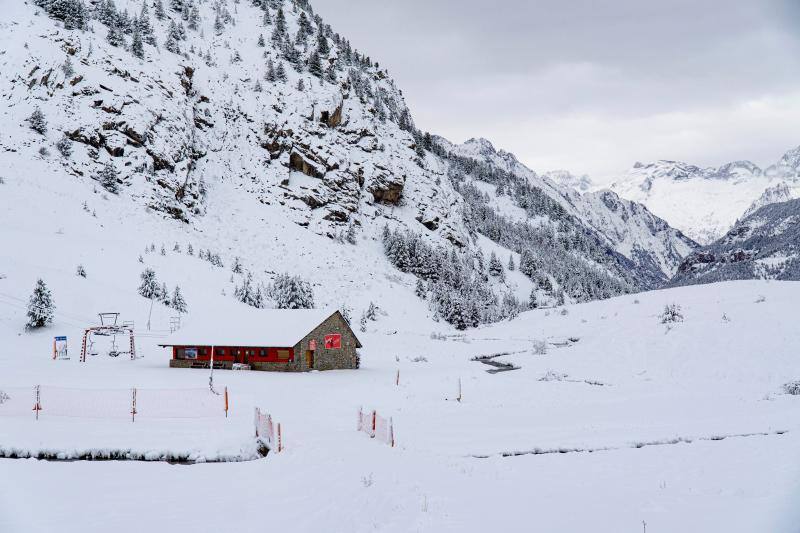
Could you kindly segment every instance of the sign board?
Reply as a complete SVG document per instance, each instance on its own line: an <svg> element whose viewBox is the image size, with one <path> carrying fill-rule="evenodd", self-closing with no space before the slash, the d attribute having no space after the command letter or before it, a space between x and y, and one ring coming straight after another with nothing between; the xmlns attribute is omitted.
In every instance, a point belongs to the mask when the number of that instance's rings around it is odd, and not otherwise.
<svg viewBox="0 0 800 533"><path fill-rule="evenodd" d="M54 339L54 344L53 359L60 359L64 360L69 359L68 355L67 340L67 336L56 336Z"/></svg>
<svg viewBox="0 0 800 533"><path fill-rule="evenodd" d="M309 342L309 350L314 351L317 349L317 343L316 339L311 339Z"/></svg>
<svg viewBox="0 0 800 533"><path fill-rule="evenodd" d="M185 359L197 359L198 352L197 348L186 348L184 351L184 355Z"/></svg>
<svg viewBox="0 0 800 533"><path fill-rule="evenodd" d="M325 336L324 340L326 349L341 349L341 334L330 334Z"/></svg>

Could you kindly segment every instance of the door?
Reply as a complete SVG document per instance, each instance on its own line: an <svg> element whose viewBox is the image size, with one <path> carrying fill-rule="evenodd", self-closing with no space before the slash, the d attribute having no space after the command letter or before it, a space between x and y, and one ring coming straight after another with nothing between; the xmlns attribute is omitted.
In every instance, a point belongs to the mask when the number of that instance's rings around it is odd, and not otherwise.
<svg viewBox="0 0 800 533"><path fill-rule="evenodd" d="M314 368L314 351L310 350L307 350L306 353L307 368L312 369Z"/></svg>

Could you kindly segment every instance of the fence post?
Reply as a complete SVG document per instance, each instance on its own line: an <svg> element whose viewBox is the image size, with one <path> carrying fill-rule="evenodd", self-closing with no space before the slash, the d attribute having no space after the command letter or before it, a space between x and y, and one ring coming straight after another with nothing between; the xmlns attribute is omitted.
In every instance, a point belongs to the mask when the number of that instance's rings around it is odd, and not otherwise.
<svg viewBox="0 0 800 533"><path fill-rule="evenodd" d="M228 417L229 405L228 391L227 386L226 386L224 390L224 401L225 415L226 419Z"/></svg>
<svg viewBox="0 0 800 533"><path fill-rule="evenodd" d="M395 446L394 434L393 427L393 420L390 416L389 423L390 439L391 447Z"/></svg>
<svg viewBox="0 0 800 533"><path fill-rule="evenodd" d="M39 417L39 413L42 409L40 404L41 398L40 389L40 385L35 385L35 404L33 409L35 412L35 417L38 422Z"/></svg>
<svg viewBox="0 0 800 533"><path fill-rule="evenodd" d="M377 414L376 410L373 410L372 417L372 425L371 438L374 438L376 433L376 420Z"/></svg>
<svg viewBox="0 0 800 533"><path fill-rule="evenodd" d="M400 375L400 371L398 368L396 375L396 386L399 386Z"/></svg>
<svg viewBox="0 0 800 533"><path fill-rule="evenodd" d="M131 411L132 417L132 422L135 422L135 416L137 412L136 407L137 388L133 388L131 389L132 393L132 407Z"/></svg>

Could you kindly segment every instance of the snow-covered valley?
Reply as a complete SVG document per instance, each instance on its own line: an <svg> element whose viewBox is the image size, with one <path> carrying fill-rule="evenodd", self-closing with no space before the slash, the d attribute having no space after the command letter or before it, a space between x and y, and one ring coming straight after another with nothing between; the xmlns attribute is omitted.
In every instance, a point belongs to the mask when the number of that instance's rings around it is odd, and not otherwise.
<svg viewBox="0 0 800 533"><path fill-rule="evenodd" d="M799 281L739 281L659 290L699 246L646 207L609 191L579 193L563 183L589 188L589 180L537 173L482 138L456 144L418 130L389 73L322 22L304 0L147 2L152 28L144 33L141 0L87 3L93 14L83 30L71 28L75 0L36 1L52 11L15 1L0 22L0 117L0 360L0 458L0 485L0 532L283 531L313 532L646 531L796 532L800 513L800 397L785 385L800 381L800 335L794 319ZM279 307L273 284L284 274L301 281L306 305L344 311L361 343L359 369L303 372L214 371L215 390L228 389L231 411L222 417L221 401L192 403L209 389L210 370L170 368L170 350L160 346L173 329L262 317L262 307ZM86 362L79 361L83 331L110 311L133 328L138 358L109 357L110 339L98 337ZM283 450L265 455L253 433L256 406L281 423ZM376 411L393 422L394 448L355 429L359 408ZM782 211L770 221L791 241L794 213ZM53 308L29 299L39 279L51 293ZM54 359L54 337L67 337L70 359ZM144 460L80 461L112 453ZM145 278L157 289L145 297ZM148 419L158 409L173 416ZM177 409L186 403L198 418Z"/></svg>

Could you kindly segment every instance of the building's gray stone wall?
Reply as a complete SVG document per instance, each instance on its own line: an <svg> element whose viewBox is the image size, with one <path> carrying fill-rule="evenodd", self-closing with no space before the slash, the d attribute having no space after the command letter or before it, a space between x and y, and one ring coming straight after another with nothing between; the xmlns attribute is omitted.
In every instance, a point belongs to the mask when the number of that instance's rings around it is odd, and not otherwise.
<svg viewBox="0 0 800 533"><path fill-rule="evenodd" d="M357 345L358 341L350 328L340 313L336 312L305 337L295 346L296 360L304 370L319 370L354 369L358 367ZM325 349L324 337L329 334L341 334L341 349ZM306 354L312 339L316 340L317 348L314 353L314 368L308 368Z"/></svg>

